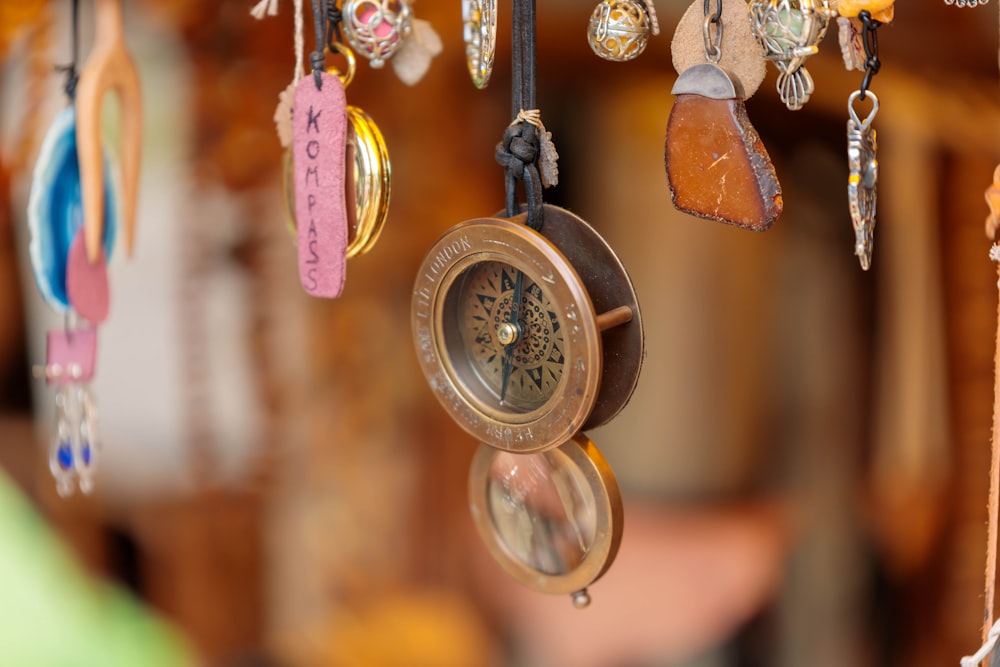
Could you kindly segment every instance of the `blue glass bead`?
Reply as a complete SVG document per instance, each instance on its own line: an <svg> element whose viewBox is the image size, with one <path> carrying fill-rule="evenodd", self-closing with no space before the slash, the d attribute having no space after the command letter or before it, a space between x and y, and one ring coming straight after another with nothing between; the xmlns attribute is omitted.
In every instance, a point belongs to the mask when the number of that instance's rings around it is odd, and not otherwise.
<svg viewBox="0 0 1000 667"><path fill-rule="evenodd" d="M82 459L84 464L89 466L91 462L91 447L89 443L84 443L82 447Z"/></svg>
<svg viewBox="0 0 1000 667"><path fill-rule="evenodd" d="M57 459L60 469L67 470L73 467L73 452L70 443L65 441L59 445L57 452Z"/></svg>

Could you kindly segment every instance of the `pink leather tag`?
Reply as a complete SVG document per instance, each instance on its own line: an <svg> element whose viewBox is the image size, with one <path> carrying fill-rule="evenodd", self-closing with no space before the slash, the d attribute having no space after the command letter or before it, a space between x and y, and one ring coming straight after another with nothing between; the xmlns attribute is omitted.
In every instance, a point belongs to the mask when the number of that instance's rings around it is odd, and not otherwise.
<svg viewBox="0 0 1000 667"><path fill-rule="evenodd" d="M46 345L46 377L49 384L63 385L75 382L86 382L94 376L97 342L96 329L88 327L69 331L58 329L47 332Z"/></svg>
<svg viewBox="0 0 1000 667"><path fill-rule="evenodd" d="M298 237L298 257L300 281L305 291L312 296L334 298L341 294L345 278L347 239L347 214L345 198L345 158L347 119L345 90L338 77L322 73L322 89L317 89L313 74L303 77L295 90L293 113L293 141L295 184L295 203Z"/></svg>
<svg viewBox="0 0 1000 667"><path fill-rule="evenodd" d="M68 253L66 278L67 284L67 292L70 304L79 315L91 323L98 324L105 321L109 312L109 289L105 254L102 246L98 260L91 263L87 256L84 228L82 225L74 237Z"/></svg>

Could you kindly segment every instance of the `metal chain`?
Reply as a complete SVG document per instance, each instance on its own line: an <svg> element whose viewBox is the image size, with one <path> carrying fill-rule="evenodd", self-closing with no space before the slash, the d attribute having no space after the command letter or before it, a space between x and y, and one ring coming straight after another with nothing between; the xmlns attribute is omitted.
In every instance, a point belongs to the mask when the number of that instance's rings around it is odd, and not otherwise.
<svg viewBox="0 0 1000 667"><path fill-rule="evenodd" d="M869 10L863 10L857 15L863 24L862 33L862 41L866 58L864 65L865 69L865 74L861 85L859 98L863 101L870 86L872 79L879 71L881 67L878 51L877 29L883 24L872 18Z"/></svg>
<svg viewBox="0 0 1000 667"><path fill-rule="evenodd" d="M703 34L706 58L709 62L718 63L722 56L721 48L723 33L723 25L721 20L722 14L722 0L714 0L716 4L716 9L712 12L712 4L713 0L704 0L704 11Z"/></svg>

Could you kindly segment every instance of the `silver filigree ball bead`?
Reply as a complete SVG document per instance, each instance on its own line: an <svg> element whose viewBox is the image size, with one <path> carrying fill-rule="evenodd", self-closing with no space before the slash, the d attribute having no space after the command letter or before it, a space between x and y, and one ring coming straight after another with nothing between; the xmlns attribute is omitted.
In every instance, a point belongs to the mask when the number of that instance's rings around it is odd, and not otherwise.
<svg viewBox="0 0 1000 667"><path fill-rule="evenodd" d="M588 30L588 41L593 51L600 57L610 61L621 62L632 60L641 54L646 47L651 29L650 17L643 3L635 0L603 0L595 9L590 19Z"/></svg>

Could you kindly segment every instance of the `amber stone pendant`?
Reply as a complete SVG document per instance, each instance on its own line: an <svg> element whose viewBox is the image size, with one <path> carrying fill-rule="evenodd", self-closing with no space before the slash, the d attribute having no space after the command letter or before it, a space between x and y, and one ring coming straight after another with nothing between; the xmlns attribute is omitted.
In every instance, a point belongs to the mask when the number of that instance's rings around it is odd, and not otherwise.
<svg viewBox="0 0 1000 667"><path fill-rule="evenodd" d="M717 65L706 63L688 69L680 75L672 91L676 98L668 122L665 145L665 161L672 201L678 210L700 217L718 221L757 231L767 230L782 211L783 205L780 186L770 157L746 113L739 84Z"/></svg>

